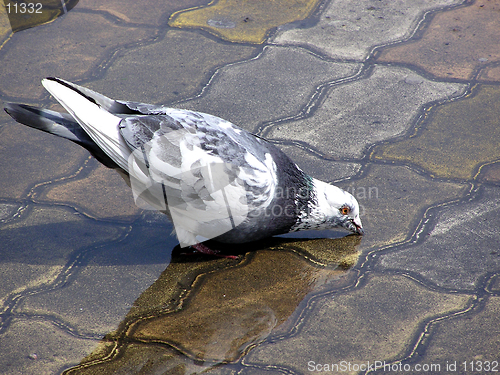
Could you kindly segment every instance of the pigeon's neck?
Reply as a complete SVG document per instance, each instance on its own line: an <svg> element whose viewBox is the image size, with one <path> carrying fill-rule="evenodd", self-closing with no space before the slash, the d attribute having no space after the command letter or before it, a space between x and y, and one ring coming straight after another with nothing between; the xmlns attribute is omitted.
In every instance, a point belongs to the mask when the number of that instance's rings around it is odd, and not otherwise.
<svg viewBox="0 0 500 375"><path fill-rule="evenodd" d="M329 229L332 227L332 223L331 219L336 216L335 210L328 201L327 198L333 195L343 195L344 193L342 189L311 177L311 189L307 201L301 202L297 205L299 214L296 222L290 231L309 230L316 230Z"/></svg>

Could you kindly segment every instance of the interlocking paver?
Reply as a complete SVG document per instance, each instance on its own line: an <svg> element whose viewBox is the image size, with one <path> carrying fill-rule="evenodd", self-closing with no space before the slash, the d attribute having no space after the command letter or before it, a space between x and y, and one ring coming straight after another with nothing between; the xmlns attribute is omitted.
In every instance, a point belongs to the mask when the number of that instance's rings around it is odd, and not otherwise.
<svg viewBox="0 0 500 375"><path fill-rule="evenodd" d="M498 368L498 352L500 332L500 298L496 296L486 301L483 308L478 308L476 313L465 316L458 316L441 322L433 328L434 336L429 341L429 345L417 363L440 364L441 373L445 372L448 364L448 373L460 373L467 374L475 372L496 372Z"/></svg>
<svg viewBox="0 0 500 375"><path fill-rule="evenodd" d="M321 14L317 23L300 27L295 24L290 27L286 25L278 29L278 33L270 41L285 45L305 45L337 59L353 59L359 61L363 60L370 54L373 47L393 43L409 37L414 31L421 19L422 14L430 10L461 3L461 1L445 0L434 1L430 0L419 0L399 1L383 0L377 1L365 0L361 1L339 0L330 1L325 10Z"/></svg>
<svg viewBox="0 0 500 375"><path fill-rule="evenodd" d="M470 358L488 360L496 343L499 281L496 223L498 194L497 110L498 49L493 38L498 34L497 1L479 1L458 7L460 0L344 1L314 2L171 1L144 5L124 2L81 0L73 10L51 23L11 35L0 28L0 95L3 100L45 105L51 102L39 83L43 76L55 75L78 82L114 98L175 105L216 114L262 136L273 138L307 173L338 184L353 193L360 201L366 236L346 236L338 230L316 240L276 239L251 247L240 260L178 255L179 249L164 216L145 211L140 216L129 190L113 171L97 166L86 152L68 142L14 124L4 112L0 116L2 181L0 191L2 302L0 314L0 372L57 372L74 365L70 373L195 373L240 374L307 372L307 361L323 362L414 359L411 350L416 344L420 363ZM246 350L242 360L228 366L212 366L224 359L236 359ZM324 265L334 263L349 269L360 257L360 263L348 272ZM473 88L473 76L483 84ZM195 356L215 361L195 361ZM173 248L173 262L166 268Z"/></svg>
<svg viewBox="0 0 500 375"><path fill-rule="evenodd" d="M499 125L500 110L497 104L500 96L500 89L496 86L485 85L478 87L473 91L473 95L458 101L445 104L434 108L429 120L419 128L415 134L408 138L393 143L377 146L373 151L372 158L376 160L393 160L414 163L434 176L455 179L473 179L481 165L490 163L499 159L500 155L500 129Z"/></svg>
<svg viewBox="0 0 500 375"><path fill-rule="evenodd" d="M162 39L156 42L131 48L120 56L116 60L106 71L106 78L91 82L85 86L116 99L132 100L149 103L164 104L198 94L204 87L216 68L241 60L250 58L257 53L257 48L252 46L242 46L218 43L211 39L203 37L196 33L174 29L169 31Z"/></svg>
<svg viewBox="0 0 500 375"><path fill-rule="evenodd" d="M351 177L358 173L361 167L361 163L338 161L331 153L325 154L321 154L322 157L310 152L303 148L304 144L298 144L300 145L280 144L276 145L289 156L301 169L305 171L307 170L310 175L323 181L333 182L333 181Z"/></svg>
<svg viewBox="0 0 500 375"><path fill-rule="evenodd" d="M465 89L465 85L431 81L405 68L381 66L376 66L369 77L331 88L320 108L308 118L292 121L272 127L265 135L270 138L302 140L321 151L339 158L360 158L368 145L400 135L409 129L424 105L432 101L449 99L461 95Z"/></svg>
<svg viewBox="0 0 500 375"><path fill-rule="evenodd" d="M101 165L99 165L83 179L71 179L62 183L47 187L38 199L38 201L47 202L57 202L74 207L88 215L101 219L105 218L108 219L114 218L119 220L130 221L136 218L140 214L141 210L135 205L132 192L130 188L118 173Z"/></svg>
<svg viewBox="0 0 500 375"><path fill-rule="evenodd" d="M35 184L53 180L75 173L88 155L82 148L71 143L29 128L19 124L9 124L4 126L1 133L2 139L2 146L0 150L0 167L3 177L0 181L0 193L3 198L23 198ZM30 140L28 148L26 139Z"/></svg>
<svg viewBox="0 0 500 375"><path fill-rule="evenodd" d="M262 251L257 253L244 264L235 268L230 268L205 275L194 284L196 291L184 308L180 311L139 322L132 337L147 342L165 342L197 359L218 362L237 359L249 346L266 338L274 328L284 323L294 311L299 303L310 293L336 281L344 271L335 267L319 267L305 261L302 257L287 251Z"/></svg>
<svg viewBox="0 0 500 375"><path fill-rule="evenodd" d="M318 6L319 0L278 0L270 2L237 0L220 0L211 3L206 7L185 10L174 13L168 23L174 27L201 28L227 40L235 42L241 42L260 43L264 42L266 36L274 27L305 18Z"/></svg>
<svg viewBox="0 0 500 375"><path fill-rule="evenodd" d="M93 12L98 11L104 11L124 22L143 24L150 26L160 26L170 14L176 11L189 8L206 5L210 0L185 0L181 1L175 0L158 0L150 1L146 4L141 2L124 2L120 0L109 0L105 2L97 0L80 0L78 9L85 9Z"/></svg>
<svg viewBox="0 0 500 375"><path fill-rule="evenodd" d="M204 363L184 356L179 356L177 351L164 345L147 345L140 343L131 343L124 348L120 348L120 354L110 361L94 362L90 365L84 363L81 367L76 367L69 370L64 374L71 375L93 375L112 374L122 372L128 373L169 374L192 374L201 373L210 369L213 365L209 362Z"/></svg>
<svg viewBox="0 0 500 375"><path fill-rule="evenodd" d="M487 66L479 72L478 80L483 81L492 81L499 82L500 80L500 67L494 65L496 65L497 64L493 64L489 66Z"/></svg>
<svg viewBox="0 0 500 375"><path fill-rule="evenodd" d="M343 64L327 61L301 48L266 47L263 52L258 58L227 66L219 70L202 96L178 105L183 108L195 109L202 112L208 112L223 118L250 131L254 131L259 123L284 117L296 115L309 101L320 85L353 75L359 68L360 64Z"/></svg>
<svg viewBox="0 0 500 375"><path fill-rule="evenodd" d="M377 59L378 61L395 62L415 65L437 77L447 79L451 78L469 80L473 78L486 64L496 64L500 59L500 48L497 42L498 30L500 26L500 5L498 1L478 0L471 5L436 14L422 38L408 43L385 49ZM496 78L496 74L489 78Z"/></svg>
<svg viewBox="0 0 500 375"><path fill-rule="evenodd" d="M78 248L84 248L91 245L96 241L108 241L120 235L121 227L104 225L85 218L64 207L52 207L36 206L15 221L8 222L1 227L2 247L0 247L0 267L2 275L2 282L0 288L1 294L0 298L3 302L14 294L21 293L27 289L35 288L50 289L50 285L54 283L62 270L66 269Z"/></svg>
<svg viewBox="0 0 500 375"><path fill-rule="evenodd" d="M440 314L445 314L463 309L470 297L456 294L446 294L429 290L407 278L396 275L379 275L370 277L365 286L346 294L330 294L318 300L314 309L309 311L298 334L293 334L262 344L248 354L245 363L249 364L281 366L299 373L307 373L308 369L308 362L312 361L316 364L332 364L348 361L355 364L394 359L404 356L405 347L419 329L420 322L424 319Z"/></svg>
<svg viewBox="0 0 500 375"><path fill-rule="evenodd" d="M358 249L363 250L395 244L404 241L410 237L417 227L422 218L422 214L430 207L461 198L468 190L468 186L464 184L446 183L434 181L418 174L408 168L400 166L390 166L372 165L364 174L362 178L342 182L337 184L357 197L360 207L361 215L366 232Z"/></svg>
<svg viewBox="0 0 500 375"><path fill-rule="evenodd" d="M95 69L103 60L110 58L110 54L119 47L145 38L154 32L150 28L126 27L111 22L99 14L71 12L51 23L25 30L14 34L7 44L2 47L2 65L15 67L15 75L11 69L0 69L0 81L10 83L1 87L0 91L3 95L21 101L30 101L45 96L46 92L40 84L41 79L48 76L56 76L73 81L82 77L91 69Z"/></svg>
<svg viewBox="0 0 500 375"><path fill-rule="evenodd" d="M52 374L59 373L70 364L75 364L97 344L97 340L76 337L68 332L64 332L50 322L33 320L16 320L7 332L2 333L2 340L0 340L0 349L2 353L0 360L0 367L4 374Z"/></svg>
<svg viewBox="0 0 500 375"><path fill-rule="evenodd" d="M176 243L174 238L170 234L173 228L169 225L156 225L152 226L137 222L131 233L126 233L114 241L110 241L104 246L97 244L83 253L87 259L73 271L77 279L62 288L56 288L45 293L27 296L23 305L17 311L30 314L52 315L71 326L76 330L88 334L104 335L116 329L123 318L131 308L138 296L161 274L169 260L169 253ZM78 228L74 228L70 233L78 233ZM158 226L164 230L158 232ZM95 235L91 239L98 240Z"/></svg>
<svg viewBox="0 0 500 375"><path fill-rule="evenodd" d="M497 162L486 165L484 165L481 167L477 176L477 180L480 182L489 182L493 183L497 185L500 181L500 163Z"/></svg>
<svg viewBox="0 0 500 375"><path fill-rule="evenodd" d="M497 246L500 241L500 234L494 229L499 225L500 199L500 189L492 186L484 189L479 199L471 202L449 207L440 214L436 224L423 243L382 255L377 269L395 269L411 271L435 284L445 288L473 291L478 280L487 273L500 269L500 253Z"/></svg>

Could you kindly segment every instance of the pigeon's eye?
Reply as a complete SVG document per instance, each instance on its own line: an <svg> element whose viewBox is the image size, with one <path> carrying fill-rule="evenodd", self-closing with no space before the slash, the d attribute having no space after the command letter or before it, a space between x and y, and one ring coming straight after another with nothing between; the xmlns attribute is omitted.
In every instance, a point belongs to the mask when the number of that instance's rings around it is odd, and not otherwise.
<svg viewBox="0 0 500 375"><path fill-rule="evenodd" d="M342 215L348 215L351 211L351 209L347 206L342 206L339 210Z"/></svg>

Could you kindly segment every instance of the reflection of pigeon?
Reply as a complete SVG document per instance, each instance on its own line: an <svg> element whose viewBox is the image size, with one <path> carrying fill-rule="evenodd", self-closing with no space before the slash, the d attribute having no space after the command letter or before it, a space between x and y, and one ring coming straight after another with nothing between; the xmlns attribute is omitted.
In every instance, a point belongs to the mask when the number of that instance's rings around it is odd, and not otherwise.
<svg viewBox="0 0 500 375"><path fill-rule="evenodd" d="M359 234L363 233L358 203L352 195L336 187L310 177L301 170L278 148L261 138L253 135L220 118L207 114L146 104L113 100L90 90L56 78L47 78L41 82L71 115L18 104L6 104L5 110L18 122L71 140L86 148L105 166L117 169L131 186L137 203L140 207L164 211L172 220L181 246L191 246L204 253L214 253L200 243L207 239L230 243L241 243L299 230L324 229L340 226Z"/></svg>

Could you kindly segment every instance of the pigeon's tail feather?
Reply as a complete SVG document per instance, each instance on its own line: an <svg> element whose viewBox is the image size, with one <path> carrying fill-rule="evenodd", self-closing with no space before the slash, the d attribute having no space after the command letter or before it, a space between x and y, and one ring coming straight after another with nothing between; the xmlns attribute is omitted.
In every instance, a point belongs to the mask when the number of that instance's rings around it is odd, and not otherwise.
<svg viewBox="0 0 500 375"><path fill-rule="evenodd" d="M53 134L72 141L87 149L97 160L107 167L112 168L118 168L117 164L99 148L96 144L73 118L68 114L61 113L54 111L43 109L21 104L5 103L4 109L12 118L18 122L28 126L48 133Z"/></svg>
<svg viewBox="0 0 500 375"><path fill-rule="evenodd" d="M80 140L80 135L77 134L78 128L82 129L75 120L69 115L45 109L30 106L22 104L9 103L5 103L4 108L9 115L18 122L33 128L41 130L76 142Z"/></svg>
<svg viewBox="0 0 500 375"><path fill-rule="evenodd" d="M128 158L131 152L119 132L119 124L122 118L113 114L107 110L113 106L113 100L92 91L56 78L48 78L41 81L43 85L59 102L72 116L101 150L107 155L121 168L126 171L128 170Z"/></svg>

